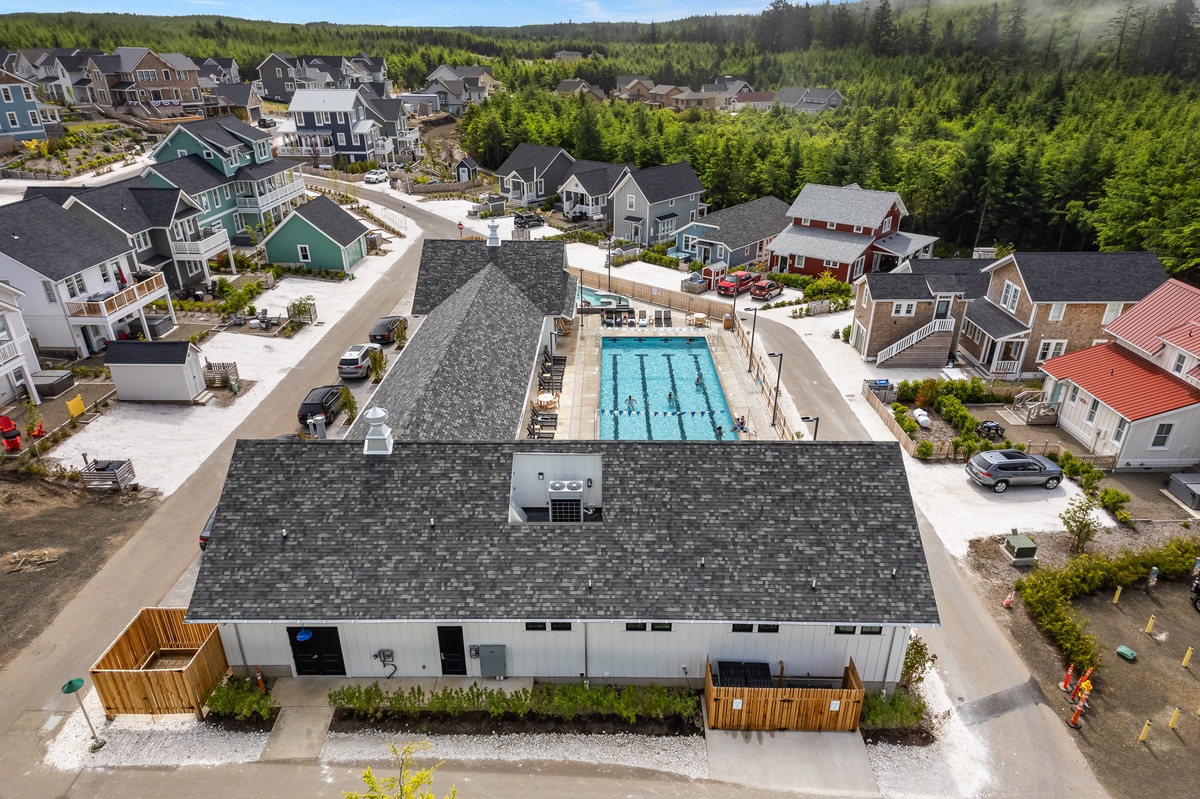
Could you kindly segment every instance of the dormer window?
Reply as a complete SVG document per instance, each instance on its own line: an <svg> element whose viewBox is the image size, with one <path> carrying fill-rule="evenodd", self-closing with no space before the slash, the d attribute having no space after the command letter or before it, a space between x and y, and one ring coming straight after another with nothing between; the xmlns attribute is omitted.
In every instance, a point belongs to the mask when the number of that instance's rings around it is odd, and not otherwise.
<svg viewBox="0 0 1200 799"><path fill-rule="evenodd" d="M1021 289L1011 282L1006 280L1004 286L1000 304L1009 311L1015 313L1021 291Z"/></svg>
<svg viewBox="0 0 1200 799"><path fill-rule="evenodd" d="M891 230L892 220L890 216L885 217L882 228L883 232L887 232Z"/></svg>
<svg viewBox="0 0 1200 799"><path fill-rule="evenodd" d="M800 223L801 226L810 226L811 221L810 218L801 218Z"/></svg>
<svg viewBox="0 0 1200 799"><path fill-rule="evenodd" d="M832 221L828 221L827 224L827 229L833 230L836 229L836 222Z"/></svg>

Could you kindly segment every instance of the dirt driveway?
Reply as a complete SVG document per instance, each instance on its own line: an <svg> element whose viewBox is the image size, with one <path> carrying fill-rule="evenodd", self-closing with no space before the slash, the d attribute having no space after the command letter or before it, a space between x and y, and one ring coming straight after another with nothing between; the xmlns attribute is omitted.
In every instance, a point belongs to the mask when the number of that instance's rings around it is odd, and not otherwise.
<svg viewBox="0 0 1200 799"><path fill-rule="evenodd" d="M105 492L93 492L73 484L63 484L32 478L11 470L0 470L0 619L5 619L5 635L0 638L0 670L45 628L75 594L131 536L158 507L158 499L143 499L131 493L116 495Z"/></svg>

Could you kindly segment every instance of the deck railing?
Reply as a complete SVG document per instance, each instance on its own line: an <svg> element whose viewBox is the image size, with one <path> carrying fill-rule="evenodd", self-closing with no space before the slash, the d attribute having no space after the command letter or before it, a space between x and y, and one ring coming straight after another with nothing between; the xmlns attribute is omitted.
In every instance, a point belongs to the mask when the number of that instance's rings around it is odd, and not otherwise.
<svg viewBox="0 0 1200 799"><path fill-rule="evenodd" d="M949 332L953 331L955 323L954 319L943 319L932 321L879 352L875 363L880 364L931 335L941 332Z"/></svg>
<svg viewBox="0 0 1200 799"><path fill-rule="evenodd" d="M159 299L153 296L160 293L166 297L166 283L162 273L154 273L150 278L135 284L111 297L96 301L69 302L65 304L68 315L75 317L94 317L103 318L116 315L137 304L143 304L141 300Z"/></svg>

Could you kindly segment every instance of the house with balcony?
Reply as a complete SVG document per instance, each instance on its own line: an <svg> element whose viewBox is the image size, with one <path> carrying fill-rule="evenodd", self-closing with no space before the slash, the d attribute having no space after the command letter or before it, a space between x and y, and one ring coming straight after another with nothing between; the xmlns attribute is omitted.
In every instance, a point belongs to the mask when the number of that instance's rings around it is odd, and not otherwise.
<svg viewBox="0 0 1200 799"><path fill-rule="evenodd" d="M729 108L734 99L740 95L754 92L753 88L746 80L727 75L719 78L711 83L703 84L700 91L717 96L717 106L723 108Z"/></svg>
<svg viewBox="0 0 1200 799"><path fill-rule="evenodd" d="M22 315L21 302L26 295L24 291L9 283L0 280L0 407L10 406L27 398L39 405L41 401L31 376L40 369L39 362Z"/></svg>
<svg viewBox="0 0 1200 799"><path fill-rule="evenodd" d="M612 220L612 192L618 182L633 169L630 165L582 160L572 162L567 178L558 189L557 193L561 196L564 214L569 217L581 214L594 221L604 221L610 225Z"/></svg>
<svg viewBox="0 0 1200 799"><path fill-rule="evenodd" d="M90 57L104 55L102 50L69 48L21 49L12 60L12 69L37 86L37 93L42 99L70 105L94 101L92 81L86 65Z"/></svg>
<svg viewBox="0 0 1200 799"><path fill-rule="evenodd" d="M1042 362L1086 348L1109 338L1103 328L1168 280L1166 270L1153 252L1049 252L1045 253L1013 253L982 268L990 280L985 296L967 305L958 349L968 362L987 377L1002 379L1021 379L1038 376Z"/></svg>
<svg viewBox="0 0 1200 799"><path fill-rule="evenodd" d="M452 78L438 76L428 81L420 93L436 97L439 108L451 114L460 115L470 105L482 102L489 93L478 77Z"/></svg>
<svg viewBox="0 0 1200 799"><path fill-rule="evenodd" d="M537 205L543 202L561 187L569 174L575 159L562 148L544 145L538 145L522 142L494 172L499 184L499 192L508 202L523 206Z"/></svg>
<svg viewBox="0 0 1200 799"><path fill-rule="evenodd" d="M330 163L339 160L348 163L366 161L393 162L402 149L407 156L420 151L417 131L408 127L406 110L402 101L379 98L367 89L302 89L295 92L289 107L290 125L282 131L282 142L277 149L280 154Z"/></svg>
<svg viewBox="0 0 1200 799"><path fill-rule="evenodd" d="M675 107L674 98L680 95L690 93L690 87L666 84L657 84L649 90L647 98L644 101L647 106L665 108Z"/></svg>
<svg viewBox="0 0 1200 799"><path fill-rule="evenodd" d="M98 58L106 70L105 78L112 105L119 110L147 118L163 119L202 113L203 100L199 80L199 67L189 58L178 53L157 53L145 47L117 47L113 54L114 59Z"/></svg>
<svg viewBox="0 0 1200 799"><path fill-rule="evenodd" d="M123 234L108 225L69 211L47 197L35 197L0 207L0 279L25 293L21 301L22 314L39 352L61 352L79 358L102 350L108 341L141 333L151 339L160 322L146 310L154 301L165 301L172 327L175 319L166 281L161 273L153 273L139 280L135 248Z"/></svg>
<svg viewBox="0 0 1200 799"><path fill-rule="evenodd" d="M442 64L427 76L426 81L431 82L441 79L469 81L477 84L483 91L485 96L504 89L504 85L494 77L492 66L479 64L459 66L454 66Z"/></svg>
<svg viewBox="0 0 1200 799"><path fill-rule="evenodd" d="M192 59L198 65L200 77L205 78L215 84L236 84L242 81L239 66L234 58L218 57L214 56L202 59Z"/></svg>
<svg viewBox="0 0 1200 799"><path fill-rule="evenodd" d="M152 186L181 189L202 211L195 220L194 231L226 230L234 243L250 243L242 230L265 227L268 216L275 225L307 198L299 161L273 157L270 134L230 116L194 121L178 125L160 141L151 154L156 162L143 171L142 176Z"/></svg>
<svg viewBox="0 0 1200 799"><path fill-rule="evenodd" d="M937 237L899 232L899 225L908 212L901 198L894 192L865 190L856 184L841 187L810 183L805 185L788 211L791 222L770 244L772 271L806 274L816 277L827 271L842 282L852 282L866 272L889 271L905 259L930 257Z"/></svg>
<svg viewBox="0 0 1200 799"><path fill-rule="evenodd" d="M296 56L286 52L276 52L270 54L258 67L263 96L275 100L290 103L296 91L304 89L341 89L356 88L378 77L381 82L386 82L386 65L381 75L376 64L369 65L362 60L362 53L357 57L308 55Z"/></svg>
<svg viewBox="0 0 1200 799"><path fill-rule="evenodd" d="M736 113L748 108L764 112L770 111L775 102L775 91L763 91L761 92L743 92L729 98L728 108L731 112Z"/></svg>
<svg viewBox="0 0 1200 799"><path fill-rule="evenodd" d="M674 240L677 229L702 217L708 206L700 200L704 188L689 163L682 162L632 171L619 179L611 194L614 236L648 246L666 240Z"/></svg>
<svg viewBox="0 0 1200 799"><path fill-rule="evenodd" d="M41 112L42 103L37 98L36 87L33 83L11 72L0 70L0 147L6 141L14 147L19 143L25 141L41 141L47 138L45 126Z"/></svg>
<svg viewBox="0 0 1200 799"><path fill-rule="evenodd" d="M672 257L694 260L709 265L723 265L728 271L756 261L764 261L767 256L767 247L787 221L788 203L772 196L768 196L708 214L696 221L684 225L675 232L675 245L667 254Z"/></svg>
<svg viewBox="0 0 1200 799"><path fill-rule="evenodd" d="M649 93L656 83L647 76L637 75L618 75L614 92L616 98L626 102L644 102L649 99Z"/></svg>

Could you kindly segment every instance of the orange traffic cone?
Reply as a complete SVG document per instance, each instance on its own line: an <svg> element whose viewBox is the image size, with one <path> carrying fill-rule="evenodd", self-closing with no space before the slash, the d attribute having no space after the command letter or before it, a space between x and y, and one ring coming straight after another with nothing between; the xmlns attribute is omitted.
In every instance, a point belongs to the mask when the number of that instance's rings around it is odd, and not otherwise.
<svg viewBox="0 0 1200 799"><path fill-rule="evenodd" d="M1015 598L1015 591L1010 591L1010 592L1003 601L1003 607L1006 608L1011 609Z"/></svg>
<svg viewBox="0 0 1200 799"><path fill-rule="evenodd" d="M265 693L266 691L260 669L256 665L255 670L255 674L257 679L257 683L260 693Z"/></svg>

